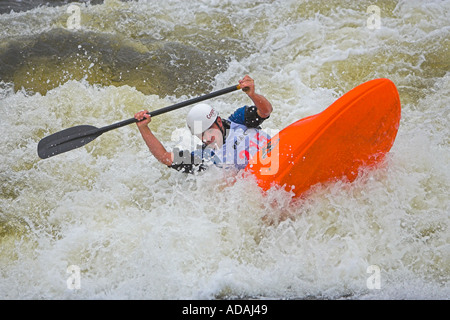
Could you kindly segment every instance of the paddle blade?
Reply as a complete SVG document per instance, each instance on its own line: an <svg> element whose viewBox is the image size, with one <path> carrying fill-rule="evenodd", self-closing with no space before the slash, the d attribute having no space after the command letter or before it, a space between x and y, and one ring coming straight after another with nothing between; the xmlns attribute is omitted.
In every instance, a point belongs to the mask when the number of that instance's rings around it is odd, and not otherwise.
<svg viewBox="0 0 450 320"><path fill-rule="evenodd" d="M93 126L85 125L80 125L60 131L44 138L38 143L38 156L42 159L48 158L53 156L59 154L78 148L90 142L102 134L103 132L99 131L99 129Z"/></svg>

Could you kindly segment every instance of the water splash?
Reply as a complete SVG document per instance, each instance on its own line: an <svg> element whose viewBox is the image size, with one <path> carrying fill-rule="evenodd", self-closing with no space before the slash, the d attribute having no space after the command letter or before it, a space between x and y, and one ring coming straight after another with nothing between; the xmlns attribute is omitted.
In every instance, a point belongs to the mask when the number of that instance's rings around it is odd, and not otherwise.
<svg viewBox="0 0 450 320"><path fill-rule="evenodd" d="M386 1L380 4L381 29L367 29L369 1L303 2L294 1L245 3L235 1L162 3L107 1L82 7L82 28L74 33L63 28L68 16L66 7L40 7L21 13L9 13L0 15L2 44L0 55L17 62L0 67L1 190L0 205L1 273L0 296L5 299L200 299L255 298L440 299L449 297L449 194L448 111L449 91L447 2ZM36 156L37 142L46 135L79 124L103 126L131 117L136 110L160 108L198 92L205 93L207 85L216 90L233 84L247 72L256 80L257 89L275 105L274 114L263 126L279 130L298 119L321 111L349 89L372 78L387 76L397 84L402 102L402 121L396 142L384 164L374 171L361 172L359 178L351 184L341 181L317 186L305 199L295 199L286 191L275 188L263 195L251 177L236 176L216 168L196 176L185 176L158 163L147 150L134 125L111 131L87 146L43 161ZM176 146L171 133L183 130L186 110L179 110L153 118L151 128L168 148ZM193 71L186 79L156 76L148 81L148 92L137 85L146 78L134 67L152 52L159 52L157 65L169 70ZM245 95L236 93L212 101L224 116L236 108L249 102ZM59 46L54 56L67 62L65 67L58 69L58 62L33 53L52 46L57 38L67 41L67 48ZM80 266L80 290L67 288L67 267L73 265ZM380 267L380 289L368 289L368 266ZM19 47L36 56L18 79L11 76L22 68ZM113 72L101 73L101 62L112 70L130 70L128 78L112 84ZM176 64L182 54L198 58L199 66ZM216 68L204 61L206 51L225 63ZM111 52L122 52L129 61L118 66L119 55ZM23 85L25 79L35 79L33 86ZM24 48L15 38L35 46ZM209 79L198 75L210 68ZM186 85L187 80L198 85L195 89ZM42 70L26 78L31 69ZM68 78L61 78L63 68Z"/></svg>

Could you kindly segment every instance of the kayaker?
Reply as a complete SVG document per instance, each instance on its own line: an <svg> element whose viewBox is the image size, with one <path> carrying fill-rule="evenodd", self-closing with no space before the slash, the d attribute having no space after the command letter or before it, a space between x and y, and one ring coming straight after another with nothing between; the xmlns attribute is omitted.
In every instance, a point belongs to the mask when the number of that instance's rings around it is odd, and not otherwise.
<svg viewBox="0 0 450 320"><path fill-rule="evenodd" d="M203 143L202 147L194 151L173 149L173 152L167 151L163 145L154 135L147 125L152 121L146 109L133 115L138 121L137 125L142 136L150 151L157 160L166 165L179 171L190 173L204 170L211 164L222 167L233 167L242 170L247 164L249 159L271 138L259 128L262 122L268 119L273 109L271 103L263 96L255 92L254 80L247 75L239 81L239 85L252 101L254 105L240 107L227 119L223 119L214 108L207 104L203 103L194 106L187 115L187 124L192 134L197 136Z"/></svg>

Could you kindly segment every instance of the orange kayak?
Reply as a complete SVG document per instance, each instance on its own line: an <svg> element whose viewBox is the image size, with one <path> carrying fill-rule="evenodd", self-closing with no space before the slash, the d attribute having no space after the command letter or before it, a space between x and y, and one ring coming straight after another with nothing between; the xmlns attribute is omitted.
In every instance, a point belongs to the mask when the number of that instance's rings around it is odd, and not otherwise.
<svg viewBox="0 0 450 320"><path fill-rule="evenodd" d="M251 160L245 169L256 176L259 185L264 191L275 185L281 186L299 196L316 184L346 178L351 182L357 177L359 168L373 166L381 161L393 145L400 124L401 108L398 92L393 82L388 79L375 79L362 84L348 92L319 114L310 116L297 121L282 130L269 141Z"/></svg>

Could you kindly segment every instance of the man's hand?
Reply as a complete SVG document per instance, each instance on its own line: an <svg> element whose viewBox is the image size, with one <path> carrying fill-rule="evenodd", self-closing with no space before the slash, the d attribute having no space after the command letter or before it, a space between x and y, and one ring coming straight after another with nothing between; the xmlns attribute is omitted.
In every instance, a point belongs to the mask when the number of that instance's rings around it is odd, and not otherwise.
<svg viewBox="0 0 450 320"><path fill-rule="evenodd" d="M249 95L250 97L254 95L255 94L255 90L254 81L250 76L246 75L242 80L239 80L239 84L243 91Z"/></svg>
<svg viewBox="0 0 450 320"><path fill-rule="evenodd" d="M146 109L135 114L134 118L139 121L136 123L143 138L146 144L150 151L155 157L159 161L164 164L169 166L173 164L174 155L172 152L168 152L162 144L153 134L148 126L151 121L151 117Z"/></svg>
<svg viewBox="0 0 450 320"><path fill-rule="evenodd" d="M137 122L136 123L138 127L139 128L143 128L148 126L148 125L151 121L151 117L146 109L135 114L134 117L134 118L139 121Z"/></svg>

